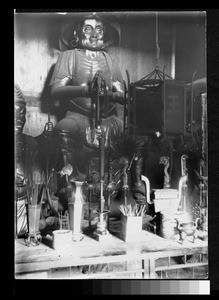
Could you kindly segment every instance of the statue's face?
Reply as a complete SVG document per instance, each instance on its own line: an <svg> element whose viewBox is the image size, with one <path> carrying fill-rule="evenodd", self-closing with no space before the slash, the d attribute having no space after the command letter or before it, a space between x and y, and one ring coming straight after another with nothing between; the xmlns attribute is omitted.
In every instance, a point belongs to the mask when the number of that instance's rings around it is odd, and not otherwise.
<svg viewBox="0 0 219 300"><path fill-rule="evenodd" d="M26 107L22 105L16 105L15 103L15 133L22 133L24 125L25 125L26 119Z"/></svg>
<svg viewBox="0 0 219 300"><path fill-rule="evenodd" d="M93 48L94 50L99 48L103 43L103 38L104 34L103 29L103 23L100 21L93 19L88 19L86 20L85 21L82 30L82 44L86 47Z"/></svg>

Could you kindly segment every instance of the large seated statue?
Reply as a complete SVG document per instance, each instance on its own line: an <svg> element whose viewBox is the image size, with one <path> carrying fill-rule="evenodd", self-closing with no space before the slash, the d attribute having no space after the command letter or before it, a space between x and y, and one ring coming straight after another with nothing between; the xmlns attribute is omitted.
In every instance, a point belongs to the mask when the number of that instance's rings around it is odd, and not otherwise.
<svg viewBox="0 0 219 300"><path fill-rule="evenodd" d="M112 158L119 155L118 149L122 149L121 142L124 138L123 133L123 120L121 110L117 108L124 104L124 82L117 62L107 53L107 49L119 33L116 26L105 21L96 14L90 14L85 17L78 23L69 23L62 32L60 39L61 51L57 62L55 66L50 85L53 102L56 107L61 107L62 104L67 105L67 110L64 118L57 123L54 129L54 133L58 138L61 149L63 161L62 167L72 166L72 171L67 180L67 188L71 188L71 181L79 180L84 182L88 173L89 163L93 158L93 164L97 164L95 175L99 168L98 163L95 159L99 157L99 145L98 141L99 133L95 125L96 115L96 105L95 98L98 91L98 96L100 100L100 107L99 114L102 121L102 129L104 133L105 160L106 172L108 164L108 153ZM139 156L132 165L131 172L133 175L132 180L134 191L138 191L145 196L145 188L140 179L142 160ZM104 90L97 91L94 80L98 72L103 77L105 82L108 100L107 107L104 101Z"/></svg>

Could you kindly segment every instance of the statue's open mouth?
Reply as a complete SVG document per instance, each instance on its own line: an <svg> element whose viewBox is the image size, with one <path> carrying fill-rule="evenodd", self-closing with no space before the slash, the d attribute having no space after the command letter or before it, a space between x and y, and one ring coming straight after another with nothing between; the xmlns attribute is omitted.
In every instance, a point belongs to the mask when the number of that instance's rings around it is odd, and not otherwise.
<svg viewBox="0 0 219 300"><path fill-rule="evenodd" d="M92 45L97 45L98 43L98 39L94 39L92 38L91 37L90 42Z"/></svg>
<svg viewBox="0 0 219 300"><path fill-rule="evenodd" d="M91 37L90 40L92 42L97 42L99 40L96 38Z"/></svg>

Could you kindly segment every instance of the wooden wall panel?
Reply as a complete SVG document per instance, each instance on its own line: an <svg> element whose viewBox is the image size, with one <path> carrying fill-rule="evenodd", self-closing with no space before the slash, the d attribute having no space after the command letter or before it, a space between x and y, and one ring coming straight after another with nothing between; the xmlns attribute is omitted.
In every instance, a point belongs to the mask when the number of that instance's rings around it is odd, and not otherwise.
<svg viewBox="0 0 219 300"><path fill-rule="evenodd" d="M51 66L56 62L58 53L58 49L51 49L49 43L48 35L53 30L48 26L51 25L47 21L45 16L36 16L33 18L26 16L21 16L20 14L19 18L15 19L15 81L19 84L21 89L25 95L32 96L39 96L42 91Z"/></svg>
<svg viewBox="0 0 219 300"><path fill-rule="evenodd" d="M14 65L14 80L20 87L24 95L27 105L26 123L24 129L24 133L29 135L36 136L42 133L45 124L48 120L48 115L44 110L43 105L46 106L42 101L42 95L48 83L47 81L50 70L57 60L59 52L53 43L54 36L57 41L60 28L59 20L55 19L51 19L50 15L38 14L19 14L15 16L15 37L14 50L15 48ZM56 124L56 118L53 114L50 120ZM44 99L43 101L46 101L50 99Z"/></svg>

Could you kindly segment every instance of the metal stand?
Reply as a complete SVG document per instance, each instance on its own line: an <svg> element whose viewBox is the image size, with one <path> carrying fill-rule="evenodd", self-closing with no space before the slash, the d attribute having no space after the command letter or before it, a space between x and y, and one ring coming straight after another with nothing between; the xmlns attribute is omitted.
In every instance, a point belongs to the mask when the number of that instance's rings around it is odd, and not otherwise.
<svg viewBox="0 0 219 300"><path fill-rule="evenodd" d="M110 212L104 209L105 204L105 200L103 192L104 186L104 172L105 150L105 134L102 125L102 118L107 118L108 98L105 80L101 72L96 72L94 79L94 86L96 93L94 98L95 110L95 128L99 143L99 147L100 169L100 204L98 212L99 216L96 230L93 233L95 238L99 241L106 237L109 233L107 229L106 215ZM103 97L103 112L101 115L100 99L100 95L104 96Z"/></svg>
<svg viewBox="0 0 219 300"><path fill-rule="evenodd" d="M40 217L41 205L28 205L28 210L27 208L28 214L28 230L27 239L25 239L25 242L28 247L32 245L32 246L36 246L39 245L42 239L42 237L39 230L39 223Z"/></svg>
<svg viewBox="0 0 219 300"><path fill-rule="evenodd" d="M69 214L67 210L66 210L63 216L62 212L58 213L59 219L60 228L58 229L63 230L68 230L70 229L69 218Z"/></svg>
<svg viewBox="0 0 219 300"><path fill-rule="evenodd" d="M26 246L36 246L40 244L42 239L42 237L40 233L40 231L33 233L28 233L28 236L26 240L25 238L25 242Z"/></svg>

